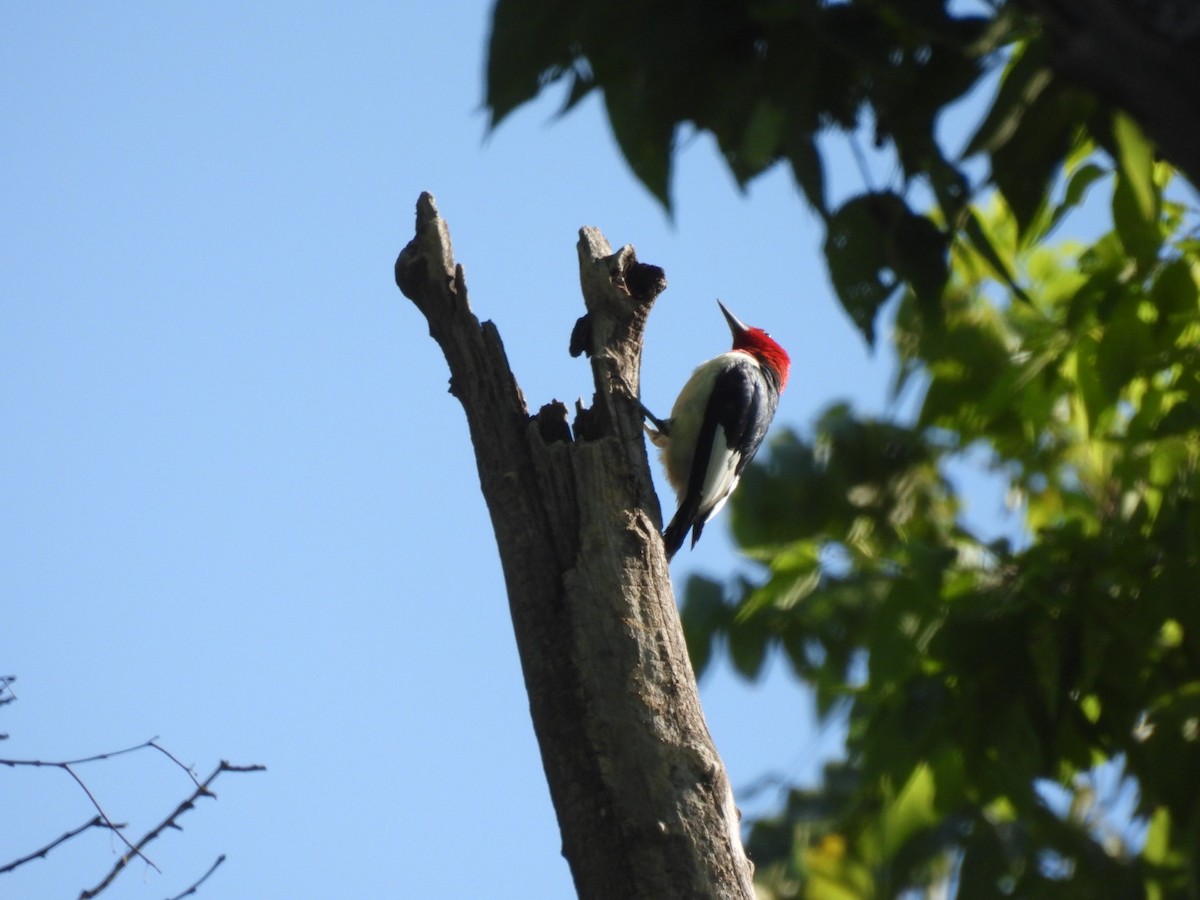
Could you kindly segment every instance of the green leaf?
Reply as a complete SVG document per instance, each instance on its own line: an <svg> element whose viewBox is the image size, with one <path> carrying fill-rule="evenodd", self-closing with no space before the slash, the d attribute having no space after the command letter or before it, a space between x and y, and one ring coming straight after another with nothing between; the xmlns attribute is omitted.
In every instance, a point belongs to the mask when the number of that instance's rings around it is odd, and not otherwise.
<svg viewBox="0 0 1200 900"><path fill-rule="evenodd" d="M1165 807L1158 807L1151 815L1146 835L1144 853L1145 859L1152 864L1161 865L1167 864L1170 859L1170 850L1171 816L1169 810Z"/></svg>
<svg viewBox="0 0 1200 900"><path fill-rule="evenodd" d="M993 815L979 817L971 829L964 829L963 858L957 877L958 896L965 898L994 898L1012 894L1020 867L1023 861L1004 844L997 833L1006 828L1007 823L995 821Z"/></svg>
<svg viewBox="0 0 1200 900"><path fill-rule="evenodd" d="M787 149L787 154L793 176L808 201L823 218L827 218L829 214L826 205L823 161L810 135L806 134L790 142Z"/></svg>
<svg viewBox="0 0 1200 900"><path fill-rule="evenodd" d="M1157 215L1153 210L1147 215L1139 194L1141 189L1138 178L1123 170L1118 174L1112 200L1112 214L1116 232L1126 253L1137 261L1140 267L1144 270L1152 266L1162 250L1164 236L1160 228Z"/></svg>
<svg viewBox="0 0 1200 900"><path fill-rule="evenodd" d="M1100 376L1099 345L1098 337L1093 331L1080 337L1073 354L1067 357L1068 362L1073 364L1073 396L1076 402L1082 404L1088 422L1096 422L1103 412L1111 408L1116 399L1104 387L1104 379Z"/></svg>
<svg viewBox="0 0 1200 900"><path fill-rule="evenodd" d="M739 545L749 554L759 558L767 557L798 540L809 539L823 529L839 508L838 488L820 475L812 447L788 430L777 430L770 436L768 453L760 452L754 463L746 471L732 499L732 531Z"/></svg>
<svg viewBox="0 0 1200 900"><path fill-rule="evenodd" d="M963 223L963 230L973 249L981 255L992 268L995 275L1009 287L1017 298L1032 306L1032 301L1026 292L1015 280L1013 275L993 244L976 211L970 209Z"/></svg>
<svg viewBox="0 0 1200 900"><path fill-rule="evenodd" d="M644 94L635 86L622 82L605 86L606 108L615 139L635 175L666 209L670 211L669 185L675 129L673 122L655 118L646 112Z"/></svg>
<svg viewBox="0 0 1200 900"><path fill-rule="evenodd" d="M1113 130L1118 152L1118 161L1121 174L1128 180L1130 192L1138 214L1143 220L1152 221L1157 219L1159 208L1158 191L1154 181L1154 168L1153 149L1135 122L1125 114L1119 112L1114 115Z"/></svg>
<svg viewBox="0 0 1200 900"><path fill-rule="evenodd" d="M1175 320L1186 322L1195 318L1200 311L1200 294L1190 261L1186 259L1181 258L1173 260L1162 267L1157 276L1151 289L1150 297L1164 322Z"/></svg>
<svg viewBox="0 0 1200 900"><path fill-rule="evenodd" d="M747 552L747 575L688 580L680 615L696 672L705 672L722 640L742 676L761 679L770 647L781 643L796 675L813 687L822 720L848 715L847 762L776 823L769 883L778 896L886 897L935 883L951 851L962 856L956 887L960 896L1137 896L1128 879L1161 898L1197 894L1195 803L1200 744L1200 606L1188 602L1200 580L1200 270L1192 209L1162 196L1170 180L1137 127L1053 75L1039 21L1012 4L973 18L945 0L668 2L640 8L574 0L498 0L489 55L487 100L493 126L548 85L567 80L566 110L599 87L618 143L636 176L666 205L679 127L711 133L740 185L784 157L799 188L824 219L830 276L843 307L872 344L882 308L907 283L893 339L921 419L913 426L859 419L843 406L824 414L810 440L781 432L742 480L732 511L733 536ZM1116 860L1095 829L1055 817L1037 797L1037 778L1070 779L1122 752L1152 822L1141 859L1133 846ZM912 211L899 188L852 198L830 212L819 133L870 123L879 150L894 153L897 184L921 177L939 205L934 218ZM966 153L988 155L997 198L984 212L970 205L980 189L935 140L938 115L1006 52L1013 60ZM1023 497L1018 548L979 542L965 523L954 478L974 457L989 479ZM1046 240L1111 173L1113 229L1084 250ZM1045 861L1063 858L1073 867L1071 878L1046 878Z"/></svg>
<svg viewBox="0 0 1200 900"><path fill-rule="evenodd" d="M1109 174L1108 170L1095 163L1087 163L1072 173L1068 183L1064 198L1058 207L1060 211L1069 210L1078 206L1084 199L1088 190L1095 182Z"/></svg>
<svg viewBox="0 0 1200 900"><path fill-rule="evenodd" d="M561 77L569 70L571 59L565 50L571 43L575 20L575 6L560 0L497 0L493 13L488 52L485 102L489 110L489 129L493 129L516 108L535 97L545 85Z"/></svg>
<svg viewBox="0 0 1200 900"><path fill-rule="evenodd" d="M961 170L942 157L933 161L929 169L928 177L944 221L953 223L956 228L961 221L970 197L971 185Z"/></svg>
<svg viewBox="0 0 1200 900"><path fill-rule="evenodd" d="M1159 421L1154 431L1154 436L1159 439L1200 432L1200 407L1190 403L1180 403L1171 408Z"/></svg>
<svg viewBox="0 0 1200 900"><path fill-rule="evenodd" d="M906 211L893 232L892 259L894 270L911 285L917 300L918 307L929 324L941 324L941 296L949 277L948 236L927 217Z"/></svg>
<svg viewBox="0 0 1200 900"><path fill-rule="evenodd" d="M1027 46L1015 52L990 109L963 152L964 158L980 153L992 154L1014 137L1032 105L1053 80L1053 74L1046 64L1044 51L1040 46L1032 47Z"/></svg>
<svg viewBox="0 0 1200 900"><path fill-rule="evenodd" d="M891 268L895 263L888 251L897 227L908 213L907 205L897 194L887 192L861 195L850 199L830 217L824 249L834 286L842 305L869 345L874 346L875 320L880 308L902 284Z"/></svg>
<svg viewBox="0 0 1200 900"><path fill-rule="evenodd" d="M770 562L771 576L767 583L751 591L737 610L735 621L742 622L750 619L767 609L789 610L809 596L820 585L821 571L819 559L819 546L809 541L799 541L776 553Z"/></svg>
<svg viewBox="0 0 1200 900"><path fill-rule="evenodd" d="M913 770L911 776L892 802L883 808L879 821L881 848L885 858L892 856L907 841L919 832L935 823L938 819L934 807L935 783L932 771L926 764L920 764Z"/></svg>
<svg viewBox="0 0 1200 900"><path fill-rule="evenodd" d="M721 584L713 579L694 574L687 581L684 593L685 599L680 615L689 654L697 677L703 674L711 661L714 640L717 631L725 627L730 620L731 610L724 601L724 590Z"/></svg>
<svg viewBox="0 0 1200 900"><path fill-rule="evenodd" d="M1121 304L1108 324L1100 341L1097 353L1097 371L1103 388L1112 402L1116 402L1118 392L1142 369L1144 360L1153 353L1149 325L1138 315L1138 303L1135 299Z"/></svg>
<svg viewBox="0 0 1200 900"><path fill-rule="evenodd" d="M1021 116L1020 125L1010 137L991 153L991 176L1011 208L1022 234L1033 223L1048 200L1051 185L1062 166L1064 159L1079 136L1085 120L1095 101L1055 79L1030 103Z"/></svg>
<svg viewBox="0 0 1200 900"><path fill-rule="evenodd" d="M756 680L761 672L766 658L767 642L769 634L763 621L759 616L746 621L736 622L729 627L727 633L731 660L736 670L749 680Z"/></svg>
<svg viewBox="0 0 1200 900"><path fill-rule="evenodd" d="M593 80L577 70L570 73L571 83L570 89L558 113L559 118L565 115L569 112L590 93L596 86Z"/></svg>
<svg viewBox="0 0 1200 900"><path fill-rule="evenodd" d="M778 157L782 133L787 121L786 112L777 104L769 99L765 98L759 100L753 107L742 135L740 153L742 164L750 170L759 171Z"/></svg>
<svg viewBox="0 0 1200 900"><path fill-rule="evenodd" d="M1086 163L1073 172L1068 180L1064 198L1055 208L1049 219L1043 235L1048 234L1059 224L1066 215L1078 207L1085 198L1090 187L1101 179L1110 174L1108 170L1094 163Z"/></svg>

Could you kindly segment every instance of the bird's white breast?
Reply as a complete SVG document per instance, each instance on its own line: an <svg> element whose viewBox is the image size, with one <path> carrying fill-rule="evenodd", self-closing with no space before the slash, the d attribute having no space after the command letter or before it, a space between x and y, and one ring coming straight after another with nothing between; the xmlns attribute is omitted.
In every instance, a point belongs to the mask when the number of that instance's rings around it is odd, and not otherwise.
<svg viewBox="0 0 1200 900"><path fill-rule="evenodd" d="M670 432L665 442L657 441L661 448L660 456L669 481L680 500L684 497L690 476L696 445L716 379L732 366L750 363L757 367L758 363L751 355L738 351L730 351L709 360L697 367L681 391L672 409L670 420ZM736 481L733 475L738 456L729 452L723 433L718 429L714 443L701 504L702 511L718 494L715 489L720 483L730 490ZM721 507L719 503L710 513Z"/></svg>

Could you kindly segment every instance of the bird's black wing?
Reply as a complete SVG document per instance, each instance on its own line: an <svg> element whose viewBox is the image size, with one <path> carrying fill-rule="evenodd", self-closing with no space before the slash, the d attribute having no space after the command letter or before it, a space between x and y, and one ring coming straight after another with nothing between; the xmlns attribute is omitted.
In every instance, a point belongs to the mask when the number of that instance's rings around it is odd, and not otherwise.
<svg viewBox="0 0 1200 900"><path fill-rule="evenodd" d="M751 359L737 354L729 367L717 377L697 440L686 493L675 516L664 532L664 540L669 558L680 548L690 529L692 533L692 546L697 541L714 505L701 508L705 485L718 427L726 434L727 447L738 456L735 465L735 476L739 477L755 454L765 435L778 403L778 390L767 380L772 376Z"/></svg>

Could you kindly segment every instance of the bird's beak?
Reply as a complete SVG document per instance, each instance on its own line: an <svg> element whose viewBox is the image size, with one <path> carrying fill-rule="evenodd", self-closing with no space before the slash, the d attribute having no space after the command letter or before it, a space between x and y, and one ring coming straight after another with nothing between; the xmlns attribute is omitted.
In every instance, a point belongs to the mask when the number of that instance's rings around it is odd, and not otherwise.
<svg viewBox="0 0 1200 900"><path fill-rule="evenodd" d="M726 319L731 331L735 337L748 331L750 329L728 310L728 309L718 298L717 303Z"/></svg>

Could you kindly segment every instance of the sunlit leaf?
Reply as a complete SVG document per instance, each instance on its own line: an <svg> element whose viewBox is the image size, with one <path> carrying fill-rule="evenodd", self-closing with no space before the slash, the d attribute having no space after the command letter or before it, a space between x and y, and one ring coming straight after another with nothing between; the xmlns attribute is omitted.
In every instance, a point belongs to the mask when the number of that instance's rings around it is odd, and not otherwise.
<svg viewBox="0 0 1200 900"><path fill-rule="evenodd" d="M921 764L914 769L909 779L891 802L886 805L880 818L881 848L885 858L892 855L917 832L933 824L938 818L934 809L935 783L932 772L928 766Z"/></svg>
<svg viewBox="0 0 1200 900"><path fill-rule="evenodd" d="M1150 221L1157 217L1158 209L1158 193L1154 181L1154 168L1153 149L1135 122L1124 113L1116 113L1113 120L1113 129L1118 151L1118 162L1122 176L1126 179L1138 214L1143 221Z"/></svg>
<svg viewBox="0 0 1200 900"><path fill-rule="evenodd" d="M1065 157L1080 134L1083 122L1092 109L1093 101L1056 79L1036 95L1022 113L1019 126L1006 141L991 153L991 176L1010 206L1022 233L1033 222L1039 211L1047 204L1050 185L1060 170Z"/></svg>
<svg viewBox="0 0 1200 900"><path fill-rule="evenodd" d="M1027 303L1032 303L1025 291L1016 281L1008 266L997 251L991 238L981 224L975 211L970 211L964 220L964 230L973 247L992 267L997 276L1012 290L1015 296Z"/></svg>
<svg viewBox="0 0 1200 900"><path fill-rule="evenodd" d="M1139 197L1137 180L1122 172L1117 177L1112 200L1112 214L1116 232L1127 255L1137 260L1143 268L1149 268L1158 257L1163 245L1164 237L1155 216L1145 217Z"/></svg>

